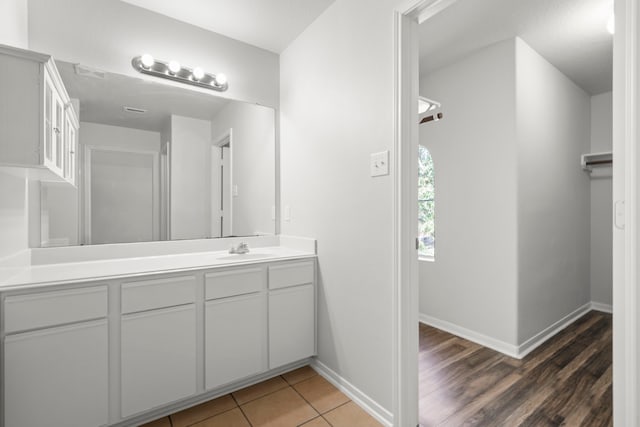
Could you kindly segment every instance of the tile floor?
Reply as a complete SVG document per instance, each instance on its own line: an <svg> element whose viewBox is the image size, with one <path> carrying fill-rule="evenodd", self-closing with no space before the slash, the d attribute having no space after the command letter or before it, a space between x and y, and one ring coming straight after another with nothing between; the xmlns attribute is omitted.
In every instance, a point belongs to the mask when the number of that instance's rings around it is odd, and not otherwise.
<svg viewBox="0 0 640 427"><path fill-rule="evenodd" d="M322 377L317 374L311 367L306 366L243 389L146 424L142 427L299 427L380 427L379 423Z"/></svg>

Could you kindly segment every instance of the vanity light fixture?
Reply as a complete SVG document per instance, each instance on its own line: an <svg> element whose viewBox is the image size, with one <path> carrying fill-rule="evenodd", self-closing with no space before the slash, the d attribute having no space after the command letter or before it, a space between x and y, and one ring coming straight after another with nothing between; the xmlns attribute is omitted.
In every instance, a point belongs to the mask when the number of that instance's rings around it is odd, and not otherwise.
<svg viewBox="0 0 640 427"><path fill-rule="evenodd" d="M148 69L149 68L155 63L154 59L151 55L147 54L145 54L141 56L140 60L143 67Z"/></svg>
<svg viewBox="0 0 640 427"><path fill-rule="evenodd" d="M193 77L194 79L199 81L204 77L205 73L203 69L199 67L195 67L193 70Z"/></svg>
<svg viewBox="0 0 640 427"><path fill-rule="evenodd" d="M172 80L192 85L222 92L228 90L228 84L226 75L219 73L216 75L206 72L200 67L191 68L183 66L176 61L167 62L155 59L149 53L132 58L132 67L141 73Z"/></svg>
<svg viewBox="0 0 640 427"><path fill-rule="evenodd" d="M168 65L168 68L170 73L175 75L176 74L180 71L182 67L181 66L177 61L170 61Z"/></svg>

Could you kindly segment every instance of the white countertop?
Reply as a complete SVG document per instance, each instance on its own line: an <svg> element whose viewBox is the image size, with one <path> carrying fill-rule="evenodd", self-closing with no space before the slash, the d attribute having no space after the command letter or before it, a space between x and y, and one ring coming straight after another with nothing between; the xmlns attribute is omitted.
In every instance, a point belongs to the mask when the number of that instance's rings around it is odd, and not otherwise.
<svg viewBox="0 0 640 427"><path fill-rule="evenodd" d="M280 246L254 248L246 255L231 255L226 251L214 251L138 257L36 265L6 268L0 268L0 291L5 291L52 285L83 282L151 274L210 268L215 268L275 261L307 258L314 257L316 253Z"/></svg>

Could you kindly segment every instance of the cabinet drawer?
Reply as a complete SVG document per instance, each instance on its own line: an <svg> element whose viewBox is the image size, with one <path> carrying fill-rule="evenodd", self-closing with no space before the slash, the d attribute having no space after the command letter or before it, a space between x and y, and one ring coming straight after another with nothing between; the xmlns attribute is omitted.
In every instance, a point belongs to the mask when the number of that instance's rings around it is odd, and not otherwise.
<svg viewBox="0 0 640 427"><path fill-rule="evenodd" d="M238 269L230 271L211 273L205 274L205 296L207 300L227 297L257 292L264 289L264 273L262 268L248 268L244 269Z"/></svg>
<svg viewBox="0 0 640 427"><path fill-rule="evenodd" d="M195 302L195 285L196 281L194 276L181 276L177 277L123 283L121 296L122 312L124 314L181 305Z"/></svg>
<svg viewBox="0 0 640 427"><path fill-rule="evenodd" d="M287 263L287 264L271 266L269 268L269 289L275 289L306 284L310 284L314 282L314 261L304 261L306 262Z"/></svg>
<svg viewBox="0 0 640 427"><path fill-rule="evenodd" d="M105 317L107 316L108 299L106 286L95 287L60 291L44 292L34 294L6 297L4 304L4 312L5 332L8 333L25 330L58 325Z"/></svg>

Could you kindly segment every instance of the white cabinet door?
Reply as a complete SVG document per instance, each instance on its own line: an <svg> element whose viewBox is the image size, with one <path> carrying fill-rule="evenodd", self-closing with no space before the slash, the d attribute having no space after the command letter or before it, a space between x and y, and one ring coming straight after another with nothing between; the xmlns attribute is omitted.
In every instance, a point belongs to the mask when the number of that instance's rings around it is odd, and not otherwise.
<svg viewBox="0 0 640 427"><path fill-rule="evenodd" d="M61 327L52 328L8 336L5 338L4 381L4 427L40 426L57 427L81 427L106 425L108 421L108 331L106 319Z"/></svg>
<svg viewBox="0 0 640 427"><path fill-rule="evenodd" d="M274 368L312 356L315 352L315 294L313 284L309 284L269 292L269 368Z"/></svg>
<svg viewBox="0 0 640 427"><path fill-rule="evenodd" d="M150 311L122 316L121 335L121 415L125 417L193 395L196 391L196 327L195 304Z"/></svg>
<svg viewBox="0 0 640 427"><path fill-rule="evenodd" d="M64 148L63 144L64 140L64 102L57 91L53 91L53 105L52 109L53 113L53 160L53 171L59 176L63 177L63 170Z"/></svg>
<svg viewBox="0 0 640 427"><path fill-rule="evenodd" d="M214 300L206 303L205 314L205 368L206 388L210 389L266 370L266 298L264 293L257 293L244 296Z"/></svg>

